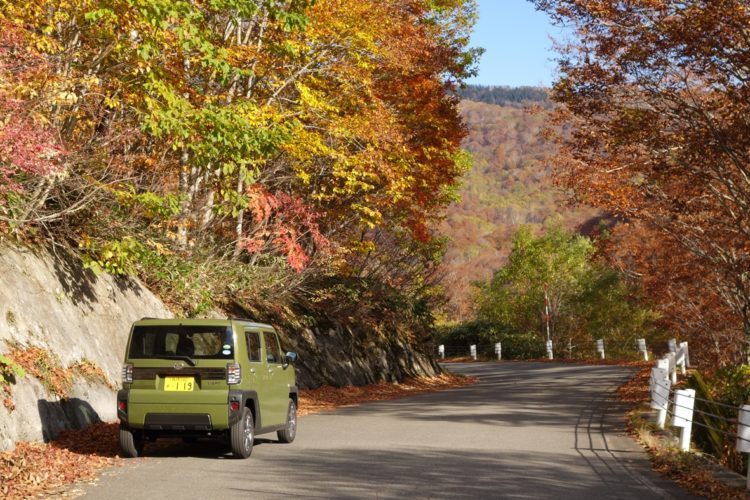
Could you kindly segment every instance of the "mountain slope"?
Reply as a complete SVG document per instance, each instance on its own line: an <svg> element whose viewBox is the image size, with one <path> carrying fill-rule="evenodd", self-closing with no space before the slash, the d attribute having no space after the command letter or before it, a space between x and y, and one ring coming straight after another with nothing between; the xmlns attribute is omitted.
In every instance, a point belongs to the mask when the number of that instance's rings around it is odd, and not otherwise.
<svg viewBox="0 0 750 500"><path fill-rule="evenodd" d="M544 138L542 132L548 116L541 101L533 113L528 107L520 107L514 102L503 106L466 100L461 103L462 115L471 131L463 146L473 154L474 164L472 170L466 174L460 192L461 200L450 207L439 231L449 239L448 249L444 260L444 283L450 301L445 311L449 320L464 320L472 317L470 298L472 281L488 279L503 264L510 250L510 238L519 225L527 224L540 228L547 219L559 217L567 227L573 228L596 216L597 212L589 208L573 208L567 205L565 193L554 186L550 167L545 162L545 157L554 153L554 145ZM503 98L484 93L483 98L503 103ZM507 93L507 89L500 88L501 92Z"/></svg>

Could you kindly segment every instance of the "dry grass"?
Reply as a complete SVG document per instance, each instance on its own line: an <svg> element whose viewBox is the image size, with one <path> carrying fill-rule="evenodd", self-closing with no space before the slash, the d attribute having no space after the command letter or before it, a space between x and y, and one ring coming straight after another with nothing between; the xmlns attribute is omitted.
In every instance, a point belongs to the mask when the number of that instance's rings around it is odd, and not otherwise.
<svg viewBox="0 0 750 500"><path fill-rule="evenodd" d="M742 489L733 488L714 477L713 469L707 462L694 454L682 452L675 447L669 436L649 422L650 409L649 405L650 394L648 389L651 365L641 367L632 379L618 389L618 395L621 400L630 404L633 408L629 414L628 430L646 449L651 459L654 470L669 477L688 491L696 495L717 500L750 499L750 494Z"/></svg>

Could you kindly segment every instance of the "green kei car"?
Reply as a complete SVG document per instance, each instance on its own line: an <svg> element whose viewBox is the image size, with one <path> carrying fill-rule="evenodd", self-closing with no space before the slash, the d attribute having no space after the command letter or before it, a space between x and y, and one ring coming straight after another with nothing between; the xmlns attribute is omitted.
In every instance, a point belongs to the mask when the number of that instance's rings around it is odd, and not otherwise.
<svg viewBox="0 0 750 500"><path fill-rule="evenodd" d="M223 438L230 444L233 456L246 459L251 454L255 435L276 432L279 440L286 443L293 442L296 433L298 392L293 364L298 356L292 352L282 353L277 334L270 325L239 319L144 319L134 322L131 330L122 371L123 388L117 394L117 406L120 423L120 445L124 457L142 456L144 442L164 435L181 436L187 443L203 436Z"/></svg>

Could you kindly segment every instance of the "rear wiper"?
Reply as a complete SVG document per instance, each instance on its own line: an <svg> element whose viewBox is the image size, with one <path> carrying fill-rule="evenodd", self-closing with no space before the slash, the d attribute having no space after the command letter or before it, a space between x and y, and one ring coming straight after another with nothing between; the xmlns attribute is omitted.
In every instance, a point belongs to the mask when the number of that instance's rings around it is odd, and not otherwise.
<svg viewBox="0 0 750 500"><path fill-rule="evenodd" d="M190 357L186 355L157 355L151 357L153 358L166 359L173 359L182 360L186 362L190 365L192 366L196 366L196 364L194 360Z"/></svg>

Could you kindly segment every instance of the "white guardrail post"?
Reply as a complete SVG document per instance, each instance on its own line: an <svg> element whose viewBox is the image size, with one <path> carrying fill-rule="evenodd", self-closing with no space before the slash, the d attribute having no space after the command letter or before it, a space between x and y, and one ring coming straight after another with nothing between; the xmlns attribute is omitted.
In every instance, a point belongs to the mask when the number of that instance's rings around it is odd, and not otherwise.
<svg viewBox="0 0 750 500"><path fill-rule="evenodd" d="M477 359L477 349L475 344L471 344L473 345L470 345L470 354L473 360L476 361Z"/></svg>
<svg viewBox="0 0 750 500"><path fill-rule="evenodd" d="M442 358L440 359L445 359L445 346L443 345L439 345L438 348L439 356Z"/></svg>
<svg viewBox="0 0 750 500"><path fill-rule="evenodd" d="M604 341L603 339L600 339L596 340L596 350L600 357L600 359L605 359Z"/></svg>
<svg viewBox="0 0 750 500"><path fill-rule="evenodd" d="M672 385L674 385L677 383L676 362L676 356L674 352L669 352L665 357L668 363L668 373L669 373Z"/></svg>
<svg viewBox="0 0 750 500"><path fill-rule="evenodd" d="M644 361L648 361L648 355L646 341L645 339L637 339L637 347L639 352L643 355Z"/></svg>
<svg viewBox="0 0 750 500"><path fill-rule="evenodd" d="M546 348L548 359L552 360L553 358L552 340L547 340L546 343Z"/></svg>
<svg viewBox="0 0 750 500"><path fill-rule="evenodd" d="M738 427L736 447L737 451L750 454L750 405L745 405L740 408L738 419L739 423ZM750 491L750 468L749 468L746 481L746 489Z"/></svg>
<svg viewBox="0 0 750 500"><path fill-rule="evenodd" d="M497 342L496 344L495 342L495 352L497 355L497 359L500 360L502 359L502 347L501 342Z"/></svg>
<svg viewBox="0 0 750 500"><path fill-rule="evenodd" d="M686 373L687 369L690 365L689 356L688 342L682 342L680 345L680 349L682 352L682 358L683 362L682 366L683 370L683 375Z"/></svg>
<svg viewBox="0 0 750 500"><path fill-rule="evenodd" d="M695 400L695 389L682 389L675 391L675 398L672 425L681 428L680 439L680 447L682 451L689 451L690 447L690 442Z"/></svg>
<svg viewBox="0 0 750 500"><path fill-rule="evenodd" d="M651 403L650 405L652 409L658 410L657 423L660 429L664 429L666 423L667 411L669 402L670 386L671 386L667 370L663 367L663 363L658 363L662 365L652 368L650 381L651 397ZM660 362L665 360L659 360Z"/></svg>
<svg viewBox="0 0 750 500"><path fill-rule="evenodd" d="M677 351L677 343L675 338L668 340L668 352L673 353Z"/></svg>

